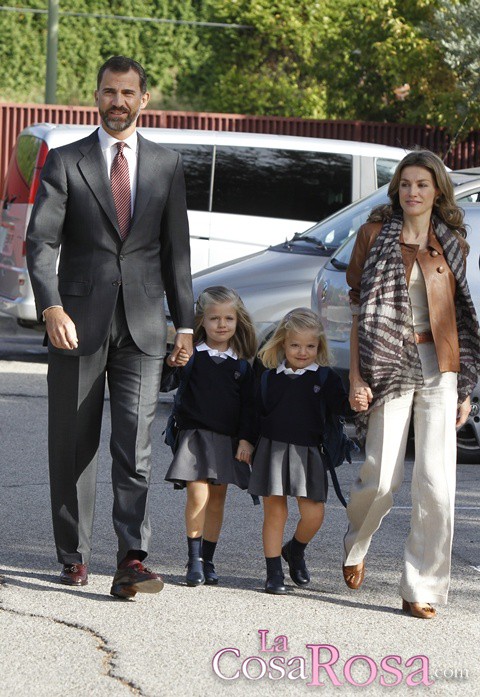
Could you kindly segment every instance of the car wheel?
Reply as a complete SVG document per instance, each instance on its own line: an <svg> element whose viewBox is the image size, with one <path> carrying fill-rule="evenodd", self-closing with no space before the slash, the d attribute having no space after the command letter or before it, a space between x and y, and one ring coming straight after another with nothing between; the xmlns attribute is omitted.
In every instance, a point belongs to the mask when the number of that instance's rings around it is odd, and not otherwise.
<svg viewBox="0 0 480 697"><path fill-rule="evenodd" d="M460 464L480 464L480 447L478 439L478 429L480 425L480 418L477 416L470 416L466 423L457 433L457 462Z"/></svg>
<svg viewBox="0 0 480 697"><path fill-rule="evenodd" d="M472 450L461 448L457 446L457 464L480 464L480 449Z"/></svg>

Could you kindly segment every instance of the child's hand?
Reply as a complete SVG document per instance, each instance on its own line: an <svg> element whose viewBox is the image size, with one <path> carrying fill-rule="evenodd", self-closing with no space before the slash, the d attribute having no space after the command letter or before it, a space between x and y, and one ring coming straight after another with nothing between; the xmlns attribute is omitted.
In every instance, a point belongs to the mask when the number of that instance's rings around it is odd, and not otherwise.
<svg viewBox="0 0 480 697"><path fill-rule="evenodd" d="M176 359L172 359L170 354L167 358L166 361L169 366L173 368L176 367L183 367L187 363L189 359L189 355L185 349L181 349L177 355Z"/></svg>
<svg viewBox="0 0 480 697"><path fill-rule="evenodd" d="M249 465L251 462L251 457L254 448L252 444L247 441L243 439L240 439L235 457L237 460L245 462Z"/></svg>

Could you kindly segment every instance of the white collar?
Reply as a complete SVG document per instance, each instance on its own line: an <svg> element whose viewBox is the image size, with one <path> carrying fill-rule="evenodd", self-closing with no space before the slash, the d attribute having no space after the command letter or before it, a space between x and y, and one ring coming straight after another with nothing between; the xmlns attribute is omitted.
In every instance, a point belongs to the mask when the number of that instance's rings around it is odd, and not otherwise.
<svg viewBox="0 0 480 697"><path fill-rule="evenodd" d="M196 351L208 351L209 356L214 356L218 357L223 358L231 357L232 359L237 360L238 358L237 354L229 347L224 351L219 351L216 349L210 347L205 343L207 342L203 342L196 346Z"/></svg>
<svg viewBox="0 0 480 697"><path fill-rule="evenodd" d="M100 126L98 132L98 136L100 145L102 150L107 150L117 143L121 142L125 143L135 154L137 151L138 137L136 129L126 140L121 140L107 133L103 127L104 126Z"/></svg>
<svg viewBox="0 0 480 697"><path fill-rule="evenodd" d="M276 372L277 374L284 373L287 375L300 375L304 374L307 370L312 371L316 371L319 366L316 362L310 364L304 368L302 368L295 370L286 367L284 359L281 364L277 367Z"/></svg>

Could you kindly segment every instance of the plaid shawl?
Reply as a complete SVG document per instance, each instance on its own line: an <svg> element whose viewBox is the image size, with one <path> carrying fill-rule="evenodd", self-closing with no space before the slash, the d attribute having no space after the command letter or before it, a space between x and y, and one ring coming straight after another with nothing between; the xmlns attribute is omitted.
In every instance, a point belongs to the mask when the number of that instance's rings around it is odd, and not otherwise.
<svg viewBox="0 0 480 697"><path fill-rule="evenodd" d="M358 415L356 421L358 435L362 437L366 434L369 414L372 409L423 385L423 379L420 360L414 337L413 321L404 265L399 240L403 224L403 213L395 213L391 219L385 222L367 257L363 271L360 297L359 334L360 371L363 378L371 387L374 399L369 410ZM457 237L452 232L439 218L433 216L432 221L434 232L443 249L445 258L456 280L455 307L460 350L460 372L458 376L458 403L463 402L473 389L480 374L480 335L478 322L466 279L463 251Z"/></svg>

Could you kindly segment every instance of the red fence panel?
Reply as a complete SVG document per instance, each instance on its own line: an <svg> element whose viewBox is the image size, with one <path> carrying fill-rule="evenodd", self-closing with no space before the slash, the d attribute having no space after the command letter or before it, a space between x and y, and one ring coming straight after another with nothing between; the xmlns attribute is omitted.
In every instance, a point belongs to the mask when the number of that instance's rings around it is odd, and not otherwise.
<svg viewBox="0 0 480 697"><path fill-rule="evenodd" d="M480 166L480 131L471 131L465 139L450 150L451 140L446 130L438 127L385 123L353 121L303 119L294 118L196 112L146 110L142 112L138 125L154 127L249 132L317 137L370 142L395 146L409 149L416 146L430 149L446 160L446 164L453 169ZM0 183L4 179L11 153L17 137L22 129L35 123L48 122L58 124L96 125L99 121L96 107L2 103L0 107Z"/></svg>

